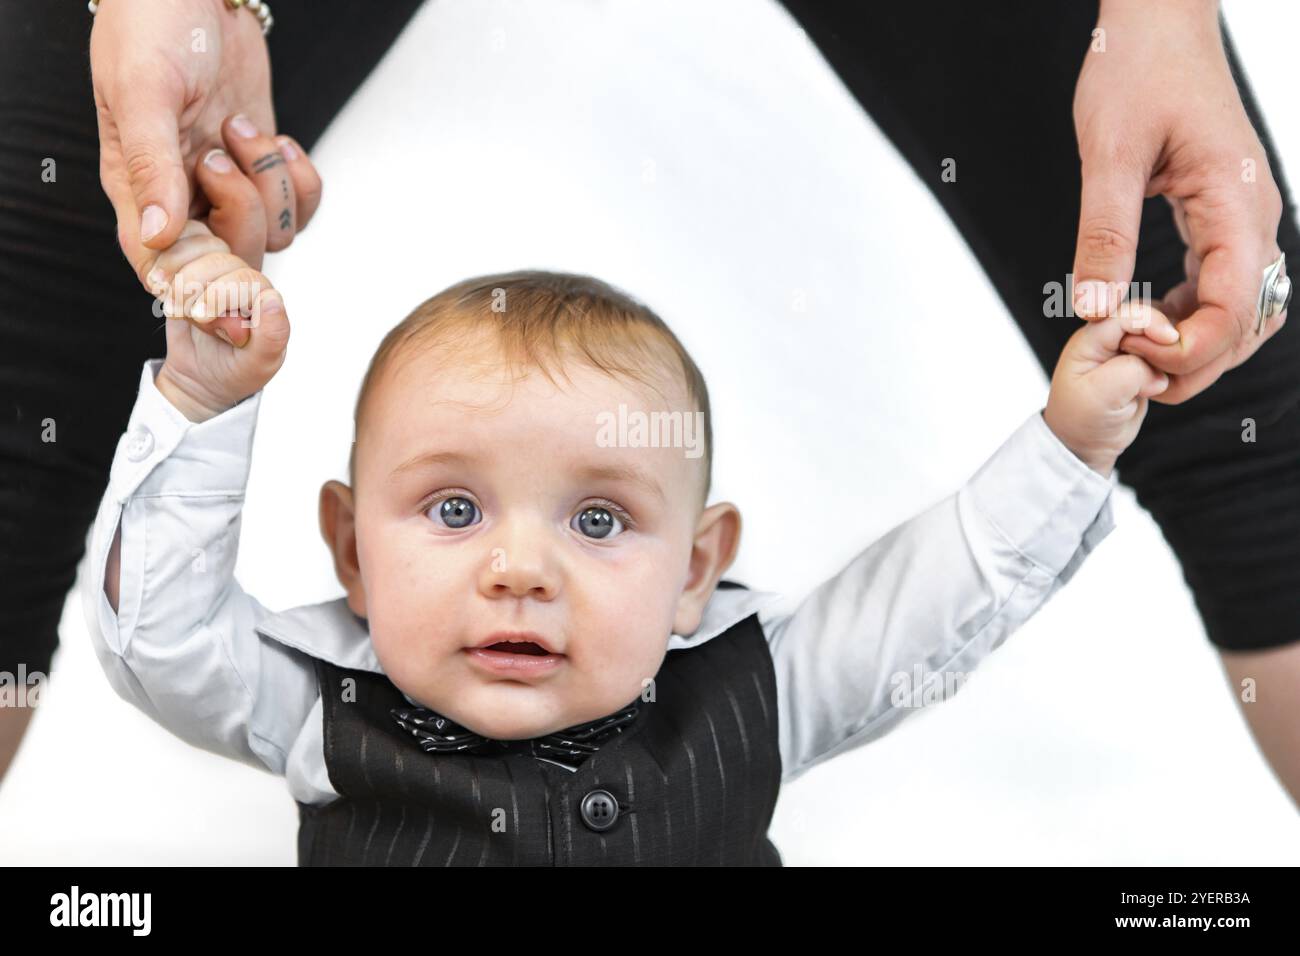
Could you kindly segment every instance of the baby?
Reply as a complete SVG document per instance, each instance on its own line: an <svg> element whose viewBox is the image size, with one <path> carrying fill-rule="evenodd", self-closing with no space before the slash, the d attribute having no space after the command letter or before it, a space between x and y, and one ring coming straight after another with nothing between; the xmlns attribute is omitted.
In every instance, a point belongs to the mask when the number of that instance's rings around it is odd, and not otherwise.
<svg viewBox="0 0 1300 956"><path fill-rule="evenodd" d="M232 574L261 389L283 364L290 328L280 294L203 225L193 221L150 272L169 306L166 359L148 361L93 532L85 608L98 655L117 692L187 742L284 775L300 810L300 864L781 864L767 833L781 783L892 729L952 675L967 673L1048 599L1111 528L1112 467L1167 379L1117 346L1126 331L1172 342L1174 325L1150 305L1078 328L1058 363L1045 409L1033 413L960 490L874 543L790 612L773 611L774 596L723 579L738 551L742 518L734 504L709 501L713 425L705 378L669 328L643 304L588 276L521 271L461 281L421 304L383 339L360 388L348 482L324 483L318 517L345 598L273 614L243 590ZM702 448L689 449L682 433L610 435L607 422L629 409L650 421L703 422Z"/></svg>

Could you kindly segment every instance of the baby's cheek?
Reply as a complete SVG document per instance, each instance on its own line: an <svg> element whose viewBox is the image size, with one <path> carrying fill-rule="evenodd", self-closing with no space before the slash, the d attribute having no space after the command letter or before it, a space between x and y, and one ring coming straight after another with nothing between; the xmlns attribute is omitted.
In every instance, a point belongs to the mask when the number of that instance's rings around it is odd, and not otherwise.
<svg viewBox="0 0 1300 956"><path fill-rule="evenodd" d="M429 586L426 579L411 584L407 572L396 572L377 583L372 601L371 638L376 654L387 673L404 689L419 687L426 690L457 671L447 666L456 662L458 651L472 640L464 607L444 588ZM399 673L405 680L396 680Z"/></svg>
<svg viewBox="0 0 1300 956"><path fill-rule="evenodd" d="M388 594L380 587L371 597L370 636L375 652L385 670L397 683L402 684L401 676L408 681L415 676L421 654L424 634L428 629L421 621L419 609L410 603L410 597L399 592Z"/></svg>
<svg viewBox="0 0 1300 956"><path fill-rule="evenodd" d="M408 685L410 676L407 671L410 656L406 646L407 640L402 634L391 629L387 621L372 619L370 631L371 643L377 657L386 674L400 686Z"/></svg>
<svg viewBox="0 0 1300 956"><path fill-rule="evenodd" d="M632 693L646 699L657 699L657 693L654 684L654 679L660 668L665 656L667 641L666 636L648 640L638 650L634 666L630 669L628 685ZM626 700L631 700L633 696L625 694Z"/></svg>
<svg viewBox="0 0 1300 956"><path fill-rule="evenodd" d="M596 635L585 654L577 661L597 688L601 700L609 711L627 703L640 693L647 682L653 679L662 664L670 632L652 620L643 620L634 625L632 618L624 618L617 626Z"/></svg>

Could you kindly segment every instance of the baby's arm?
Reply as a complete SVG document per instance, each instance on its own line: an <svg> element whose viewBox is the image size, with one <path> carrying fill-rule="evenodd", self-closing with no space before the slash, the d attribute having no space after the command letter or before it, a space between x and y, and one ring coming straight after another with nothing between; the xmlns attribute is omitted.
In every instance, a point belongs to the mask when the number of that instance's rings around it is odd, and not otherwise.
<svg viewBox="0 0 1300 956"><path fill-rule="evenodd" d="M128 429L120 441L94 528L83 602L95 649L115 690L159 723L194 745L282 773L288 754L318 693L310 660L257 633L256 627L269 614L234 578L241 510L262 387L283 363L289 328L279 298L265 277L236 256L200 222L190 222L178 242L148 263L150 279L166 308L168 358L146 362ZM225 187L200 168L199 178L206 191Z"/></svg>
<svg viewBox="0 0 1300 956"><path fill-rule="evenodd" d="M759 614L776 669L783 780L790 780L820 762L883 735L921 707L951 695L974 668L1052 596L1114 525L1109 498L1112 482L1084 464L1053 435L1039 411L1030 416L959 491L897 527L861 552L847 567L815 589L790 615Z"/></svg>
<svg viewBox="0 0 1300 956"><path fill-rule="evenodd" d="M306 657L258 634L255 627L270 613L240 586L234 576L243 499L261 392L201 425L189 421L158 391L154 379L162 363L153 359L143 368L139 396L111 467L110 482L94 524L82 597L92 642L106 674L118 694L179 737L199 747L279 773L318 693L313 670ZM114 540L120 544L120 568L108 568L108 553ZM121 591L112 602L109 591Z"/></svg>
<svg viewBox="0 0 1300 956"><path fill-rule="evenodd" d="M1164 387L1163 377L1135 356L1122 356L1115 350L1124 330L1146 331L1152 338L1168 340L1172 327L1159 312L1135 310L1080 328L1062 354L1045 410L1033 414L958 492L888 533L810 595L790 614L759 613L776 667L784 779L791 780L819 762L885 734L921 706L942 700L959 688L969 672L1050 598L1113 527L1110 501L1115 457L1136 436L1149 396Z"/></svg>

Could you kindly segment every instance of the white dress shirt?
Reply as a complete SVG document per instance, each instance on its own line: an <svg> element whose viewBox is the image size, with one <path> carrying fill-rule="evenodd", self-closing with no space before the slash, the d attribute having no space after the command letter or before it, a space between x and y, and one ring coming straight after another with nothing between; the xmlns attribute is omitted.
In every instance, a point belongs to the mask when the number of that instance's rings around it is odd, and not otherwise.
<svg viewBox="0 0 1300 956"><path fill-rule="evenodd" d="M145 362L137 400L111 466L110 481L94 524L82 599L96 653L116 692L176 735L197 746L284 775L295 800L322 805L338 798L325 767L321 700L311 656L348 668L383 673L364 627L341 598L273 613L244 591L234 576L241 516L261 391L209 421L193 424L158 391L153 381L162 359ZM930 677L968 673L1044 603L1114 526L1109 497L1116 480L1094 472L1063 445L1036 410L958 491L884 535L786 614L773 609L781 595L746 589L718 589L693 635L670 635L670 654L706 642L757 611L775 665L782 781L791 780L824 760L878 738L916 710ZM122 533L118 613L114 613L102 588L107 559L119 521Z"/></svg>

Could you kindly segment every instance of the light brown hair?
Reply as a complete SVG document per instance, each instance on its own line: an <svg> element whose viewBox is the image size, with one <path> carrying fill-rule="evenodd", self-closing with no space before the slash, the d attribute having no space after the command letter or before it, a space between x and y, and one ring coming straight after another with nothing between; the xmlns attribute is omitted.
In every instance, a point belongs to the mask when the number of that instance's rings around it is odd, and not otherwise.
<svg viewBox="0 0 1300 956"><path fill-rule="evenodd" d="M689 397L703 418L705 482L701 504L706 500L711 483L713 444L710 401L704 377L681 343L663 321L644 304L601 280L585 275L533 270L479 276L461 281L424 301L386 335L372 358L359 391L354 414L357 435L361 432L367 397L395 358L421 344L444 343L456 333L491 329L505 359L517 367L538 369L554 383L554 369L575 358L611 375L623 375L656 390L655 379L665 374L681 378ZM349 483L356 490L355 440L349 458Z"/></svg>

